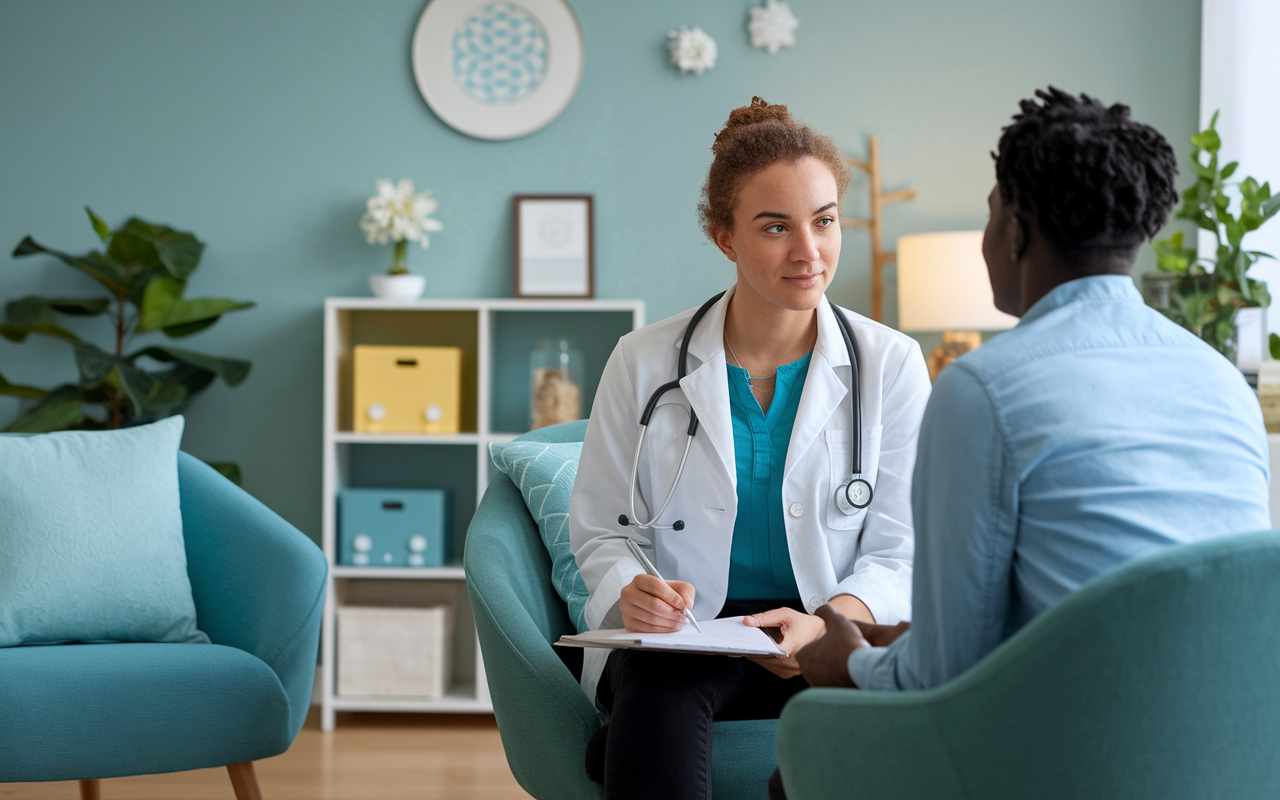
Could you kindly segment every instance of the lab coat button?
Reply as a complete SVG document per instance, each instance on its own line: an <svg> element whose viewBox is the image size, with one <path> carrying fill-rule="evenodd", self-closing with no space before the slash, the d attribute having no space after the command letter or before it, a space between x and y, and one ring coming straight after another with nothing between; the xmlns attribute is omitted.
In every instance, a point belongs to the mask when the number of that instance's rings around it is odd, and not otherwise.
<svg viewBox="0 0 1280 800"><path fill-rule="evenodd" d="M804 512L804 506L800 503L792 503L789 508L789 511L792 516L797 518L802 516Z"/></svg>
<svg viewBox="0 0 1280 800"><path fill-rule="evenodd" d="M825 601L820 597L815 596L809 599L809 607L816 610L819 607L824 604Z"/></svg>

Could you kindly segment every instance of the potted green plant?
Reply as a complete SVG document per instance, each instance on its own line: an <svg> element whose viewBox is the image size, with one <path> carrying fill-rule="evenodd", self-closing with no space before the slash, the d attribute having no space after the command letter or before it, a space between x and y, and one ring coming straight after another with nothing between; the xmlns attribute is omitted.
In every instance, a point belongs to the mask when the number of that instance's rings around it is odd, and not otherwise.
<svg viewBox="0 0 1280 800"><path fill-rule="evenodd" d="M1270 306L1271 299L1265 283L1248 277L1248 270L1261 258L1272 258L1270 254L1244 249L1242 242L1246 234L1255 230L1280 211L1280 196L1273 197L1270 186L1249 177L1237 182L1229 181L1239 167L1237 161L1219 166L1220 138L1215 128L1218 114L1214 114L1207 129L1191 136L1191 160L1197 180L1182 193L1182 204L1175 216L1195 222L1198 228L1214 233L1217 244L1213 258L1199 258L1196 248L1185 245L1182 230L1154 243L1159 270L1167 276L1167 301L1162 297L1154 302L1168 317L1207 342L1234 363L1237 349L1236 316L1240 308ZM1234 214L1229 188L1234 187L1240 198ZM1280 358L1280 340L1272 336L1273 357ZM1149 302L1158 292L1147 291Z"/></svg>
<svg viewBox="0 0 1280 800"><path fill-rule="evenodd" d="M86 206L92 226L105 247L77 257L45 246L28 236L12 252L13 257L49 254L96 281L107 295L82 298L28 296L7 302L0 335L18 344L34 333L70 343L79 379L48 389L11 383L0 374L0 394L35 400L34 405L9 425L5 431L35 433L72 429L108 429L150 422L175 413L218 377L228 386L240 385L250 371L251 361L213 356L164 344L134 347L136 336L158 332L171 339L187 337L214 325L223 314L252 307L252 302L208 298L184 299L185 286L198 267L204 246L193 234L132 217L115 231ZM104 350L67 327L68 319L102 317L108 322L111 344ZM212 464L238 483L239 469L234 464Z"/></svg>
<svg viewBox="0 0 1280 800"><path fill-rule="evenodd" d="M420 297L425 287L425 276L409 274L407 266L407 243L416 240L424 248L428 247L429 239L426 232L442 230L441 222L428 216L437 209L439 203L430 197L430 189L415 195L413 182L403 178L397 185L386 179L379 179L376 183L378 193L366 201L366 211L361 217L360 226L370 244L384 245L394 241L394 253L391 267L386 275L370 276L371 287L377 297L387 299L414 299Z"/></svg>

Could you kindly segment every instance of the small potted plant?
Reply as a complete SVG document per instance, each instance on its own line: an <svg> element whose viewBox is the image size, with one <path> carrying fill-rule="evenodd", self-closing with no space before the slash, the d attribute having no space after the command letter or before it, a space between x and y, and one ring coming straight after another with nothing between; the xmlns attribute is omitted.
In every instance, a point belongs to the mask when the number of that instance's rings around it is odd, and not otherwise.
<svg viewBox="0 0 1280 800"><path fill-rule="evenodd" d="M443 228L439 221L428 216L437 209L438 203L430 197L430 189L415 195L413 183L407 179L401 179L397 185L386 179L378 179L377 194L367 200L366 211L361 218L360 226L370 244L384 245L394 241L393 260L388 274L370 276L370 282L374 295L384 299L414 299L421 296L425 287L425 277L409 273L407 267L407 242L418 241L424 249L429 245L427 231L439 231Z"/></svg>
<svg viewBox="0 0 1280 800"><path fill-rule="evenodd" d="M1280 212L1280 195L1274 197L1268 183L1260 184L1254 177L1228 182L1238 167L1237 161L1219 166L1220 138L1215 127L1218 114L1214 114L1207 129L1191 136L1191 159L1196 182L1182 193L1183 203L1176 217L1193 221L1199 228L1213 233L1217 244L1212 258L1200 257L1195 247L1186 244L1181 230L1154 244L1160 273L1143 276L1148 302L1235 362L1237 347L1236 315L1240 308L1269 307L1271 299L1266 283L1247 276L1248 269L1261 258L1272 258L1268 253L1243 249L1242 239ZM1280 357L1280 341L1272 336L1273 357ZM1240 196L1232 214L1233 195Z"/></svg>

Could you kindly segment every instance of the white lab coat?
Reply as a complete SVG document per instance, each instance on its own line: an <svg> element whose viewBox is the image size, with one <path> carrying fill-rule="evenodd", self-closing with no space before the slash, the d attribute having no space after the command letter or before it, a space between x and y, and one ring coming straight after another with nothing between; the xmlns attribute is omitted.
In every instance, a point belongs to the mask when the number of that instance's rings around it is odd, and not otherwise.
<svg viewBox="0 0 1280 800"><path fill-rule="evenodd" d="M626 549L627 536L642 546L664 578L690 582L697 590L693 611L698 619L715 618L727 598L732 534L737 510L735 458L723 334L726 309L736 284L705 315L691 338L686 378L664 395L649 424L637 472L636 515L647 520L667 496L684 448L690 404L700 419L680 484L659 524L686 523L683 531L639 529L618 524L619 514L631 515L628 494L641 413L655 388L676 378L679 346L695 308L624 336L612 352L596 393L570 506L570 542L589 594L585 618L592 629L622 626L618 606L622 588L644 570ZM825 296L817 309L818 331L786 457L782 489L788 547L803 605L810 613L835 595L848 593L861 599L879 623L892 624L910 618L913 541L910 488L920 422L931 389L920 347L912 338L852 312L845 312L859 346L862 411L862 475L875 489L870 507L846 516L836 505L835 492L849 477L851 461L851 360ZM608 651L587 648L582 684L591 700Z"/></svg>

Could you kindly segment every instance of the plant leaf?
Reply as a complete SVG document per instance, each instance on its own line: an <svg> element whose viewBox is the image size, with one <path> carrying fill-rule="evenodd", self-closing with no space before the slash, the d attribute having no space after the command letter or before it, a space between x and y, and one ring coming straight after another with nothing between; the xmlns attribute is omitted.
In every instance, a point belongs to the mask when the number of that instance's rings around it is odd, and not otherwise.
<svg viewBox="0 0 1280 800"><path fill-rule="evenodd" d="M49 391L35 387L15 384L11 383L0 373L0 395L4 395L28 398L33 399L45 399L50 393Z"/></svg>
<svg viewBox="0 0 1280 800"><path fill-rule="evenodd" d="M109 298L90 298L84 299L62 298L55 298L47 301L49 308L56 312L73 316L94 316L104 313L109 307L111 302Z"/></svg>
<svg viewBox="0 0 1280 800"><path fill-rule="evenodd" d="M164 269L172 276L180 280L187 280L198 266L204 246L193 234L146 222L137 218L132 218L113 236L111 253L121 264L135 264L150 269Z"/></svg>
<svg viewBox="0 0 1280 800"><path fill-rule="evenodd" d="M1201 132L1191 136L1191 142L1194 147L1213 153L1217 152L1221 145L1221 141L1217 132L1211 127Z"/></svg>
<svg viewBox="0 0 1280 800"><path fill-rule="evenodd" d="M117 357L104 351L89 342L77 342L73 346L77 366L82 384L86 388L93 387L101 384L120 361Z"/></svg>
<svg viewBox="0 0 1280 800"><path fill-rule="evenodd" d="M1280 336L1272 332L1269 336L1269 349L1272 359L1276 360L1280 360Z"/></svg>
<svg viewBox="0 0 1280 800"><path fill-rule="evenodd" d="M242 475L241 470L238 464L234 462L204 462L217 471L237 486L242 486Z"/></svg>
<svg viewBox="0 0 1280 800"><path fill-rule="evenodd" d="M83 397L80 388L73 386L62 386L49 393L39 405L21 416L6 428L6 432L27 433L42 433L67 429L79 424L85 419L81 406Z"/></svg>
<svg viewBox="0 0 1280 800"><path fill-rule="evenodd" d="M178 348L159 346L150 346L127 357L130 362L142 356L146 356L161 362L180 362L215 374L222 379L227 386L234 387L241 383L250 372L252 362L245 360L212 356Z"/></svg>
<svg viewBox="0 0 1280 800"><path fill-rule="evenodd" d="M1240 287L1240 292L1245 301L1252 301L1253 297L1249 284L1250 282L1246 276L1247 271L1252 263L1248 256L1243 251L1237 250L1233 259L1232 267Z"/></svg>
<svg viewBox="0 0 1280 800"><path fill-rule="evenodd" d="M32 237L28 236L21 241L11 255L16 258L39 253L51 255L67 264L84 272L107 288L114 295L119 294L123 286L125 275L124 270L116 263L97 251L78 257L50 249L38 243Z"/></svg>
<svg viewBox="0 0 1280 800"><path fill-rule="evenodd" d="M95 231L103 242L107 242L111 235L110 227L87 206L85 206L85 210L89 217L92 225Z"/></svg>
<svg viewBox="0 0 1280 800"><path fill-rule="evenodd" d="M1221 180L1226 180L1233 174L1238 167L1238 162L1233 161L1229 163L1222 168L1219 176Z"/></svg>
<svg viewBox="0 0 1280 800"><path fill-rule="evenodd" d="M180 297L184 286L183 282L167 274L158 274L151 278L145 286L136 327L137 332L144 332L158 330L163 327L170 310Z"/></svg>
<svg viewBox="0 0 1280 800"><path fill-rule="evenodd" d="M52 323L18 324L0 323L0 336L15 343L22 343L30 333L37 333L70 342L78 342L79 338L73 333Z"/></svg>
<svg viewBox="0 0 1280 800"><path fill-rule="evenodd" d="M1263 221L1268 219L1280 212L1280 194L1262 202L1259 209L1260 215Z"/></svg>
<svg viewBox="0 0 1280 800"><path fill-rule="evenodd" d="M227 299L204 299L184 300L181 296L186 284L166 274L161 274L151 279L144 291L137 331L148 331L161 329L172 338L189 335L214 324L222 314L255 306L253 302L236 301Z"/></svg>
<svg viewBox="0 0 1280 800"><path fill-rule="evenodd" d="M223 299L205 298L192 300L180 300L171 307L163 327L165 334L172 338L177 338L197 332L215 323L223 313L245 309L255 306L254 302L238 301Z"/></svg>

